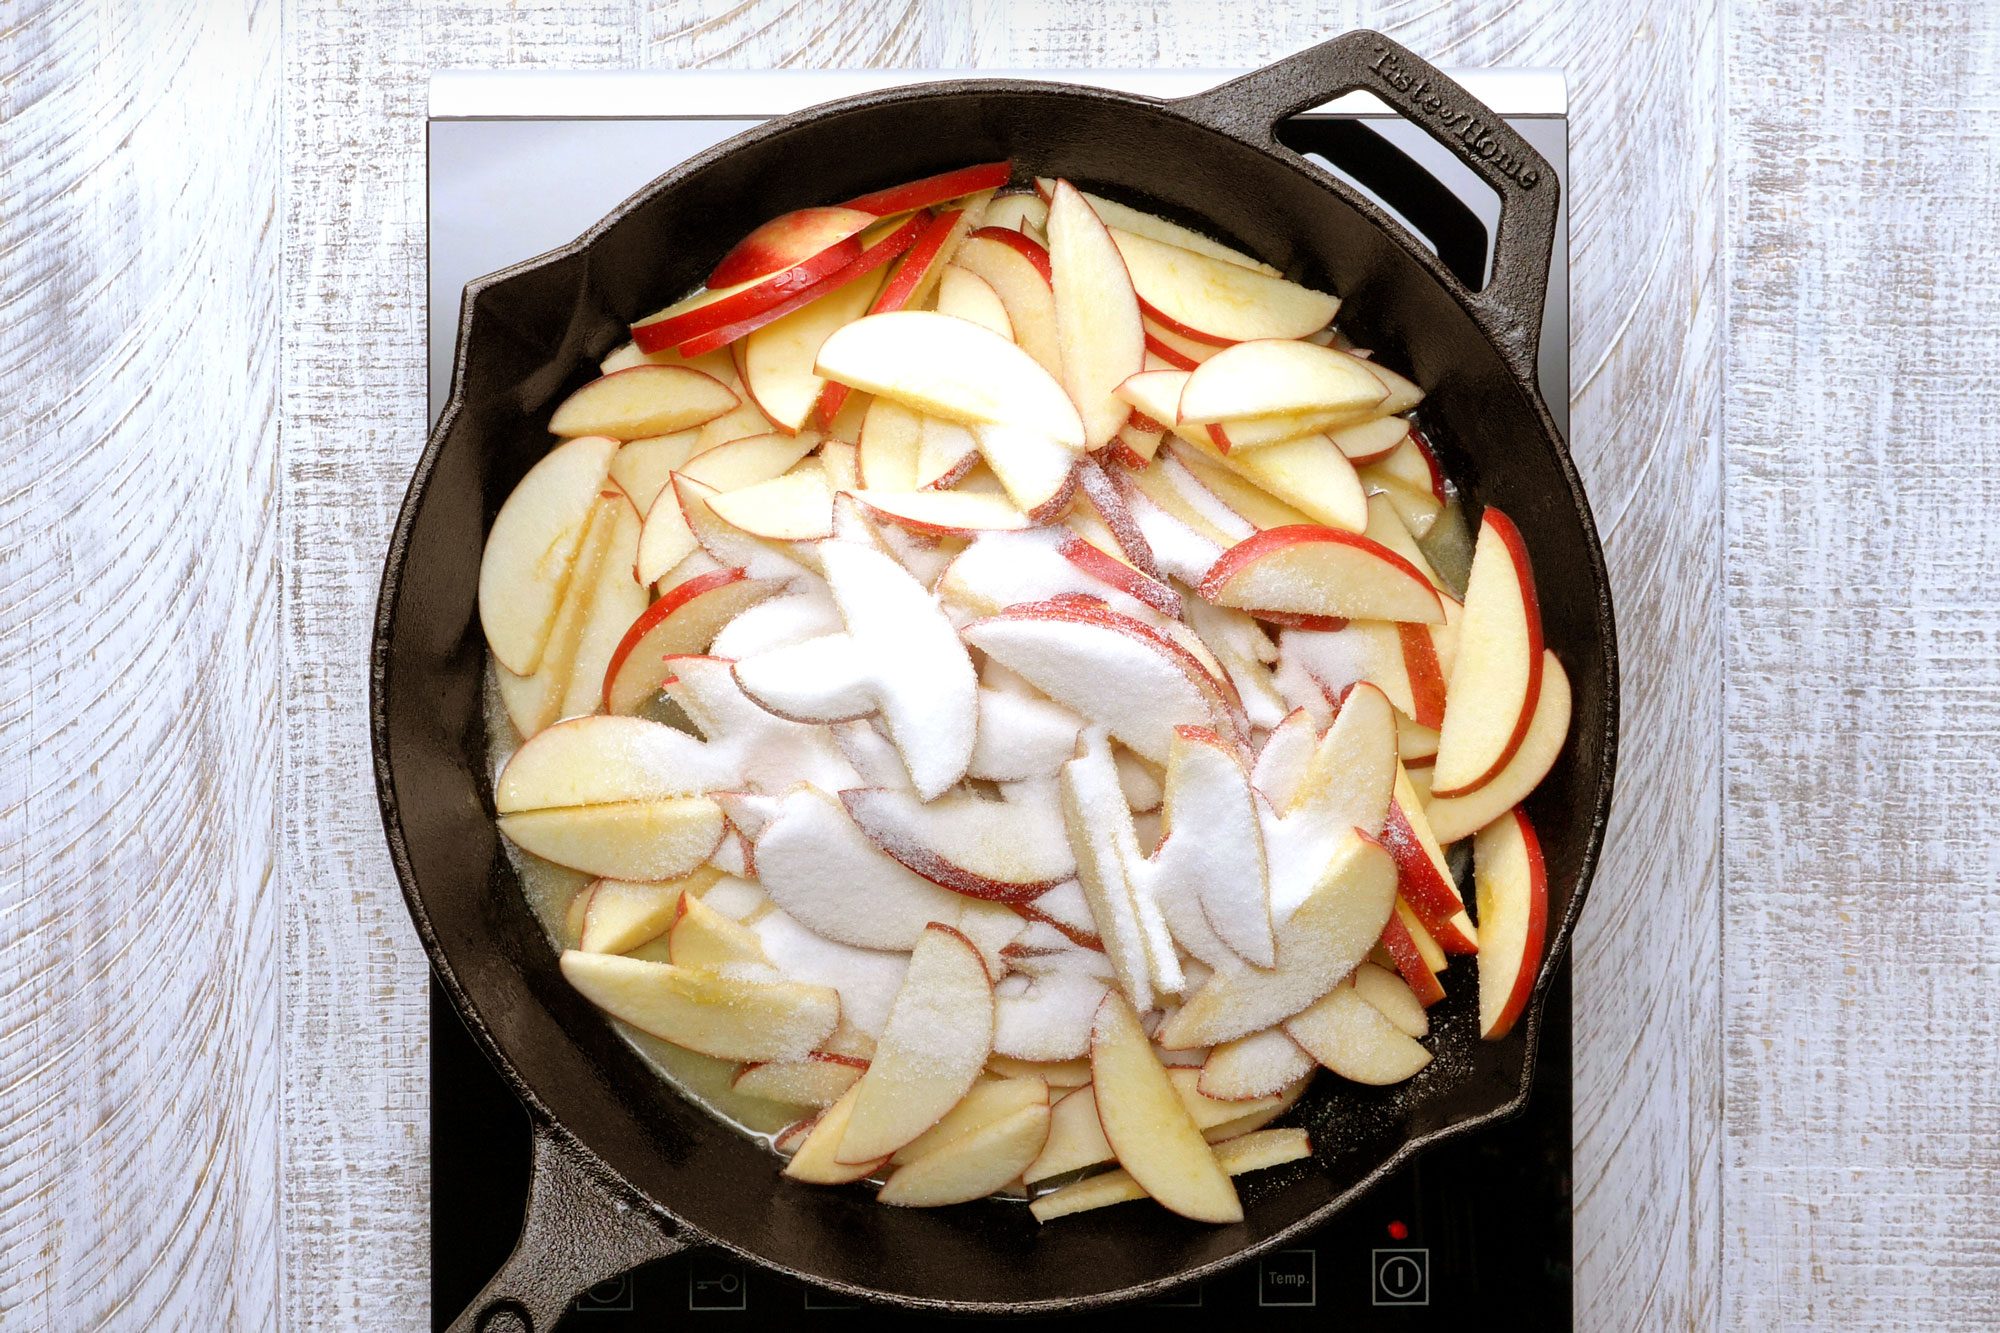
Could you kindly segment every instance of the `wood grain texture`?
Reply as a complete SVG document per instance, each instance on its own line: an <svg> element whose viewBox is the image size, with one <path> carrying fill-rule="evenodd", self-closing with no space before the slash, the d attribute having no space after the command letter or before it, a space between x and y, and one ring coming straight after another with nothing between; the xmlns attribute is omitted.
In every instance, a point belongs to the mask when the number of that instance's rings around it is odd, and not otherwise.
<svg viewBox="0 0 2000 1333"><path fill-rule="evenodd" d="M277 321L277 13L268 6L184 0L139 6L8 5L0 22L0 391L0 923L0 1327L215 1327L263 1321L276 1302L280 1256L274 1184L278 1157L278 908L273 894L280 648L275 560Z"/></svg>
<svg viewBox="0 0 2000 1333"><path fill-rule="evenodd" d="M1786 0L1731 28L1728 622L1731 731L1728 752L1726 1318L1733 1326L1995 1328L2000 1311L2000 910L1994 895L1996 818L1987 770L2000 728L2000 531L2000 446L1992 426L2000 401L1991 347L2000 319L1993 236L1999 225L2000 10L1990 5L1869 1L1832 7Z"/></svg>

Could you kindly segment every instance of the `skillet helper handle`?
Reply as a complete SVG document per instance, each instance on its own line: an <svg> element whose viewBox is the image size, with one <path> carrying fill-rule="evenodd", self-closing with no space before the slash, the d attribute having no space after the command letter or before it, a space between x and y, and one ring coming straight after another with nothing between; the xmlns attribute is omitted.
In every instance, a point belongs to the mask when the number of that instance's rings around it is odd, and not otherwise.
<svg viewBox="0 0 2000 1333"><path fill-rule="evenodd" d="M1559 182L1547 161L1495 113L1430 64L1380 33L1360 29L1307 49L1260 70L1172 104L1178 114L1269 151L1280 150L1275 128L1290 118L1353 91L1368 92L1454 154L1499 195L1501 205L1490 282L1476 293L1448 274L1446 278L1518 370L1534 378L1558 210Z"/></svg>
<svg viewBox="0 0 2000 1333"><path fill-rule="evenodd" d="M692 1242L643 1206L578 1144L546 1123L534 1125L530 1190L520 1237L503 1266L450 1326L451 1333L549 1333L573 1302L593 1286L687 1247Z"/></svg>

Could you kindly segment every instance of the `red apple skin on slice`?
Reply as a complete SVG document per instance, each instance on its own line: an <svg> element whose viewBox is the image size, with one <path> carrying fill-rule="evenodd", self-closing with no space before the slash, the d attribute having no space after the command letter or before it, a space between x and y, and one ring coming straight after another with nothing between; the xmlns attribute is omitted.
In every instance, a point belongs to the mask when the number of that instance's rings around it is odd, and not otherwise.
<svg viewBox="0 0 2000 1333"><path fill-rule="evenodd" d="M749 580L741 569L722 569L699 575L680 584L656 600L636 619L612 655L603 683L604 708L610 714L632 714L652 698L671 672L666 658L705 652L721 629L742 611L777 592L783 585L775 580Z"/></svg>
<svg viewBox="0 0 2000 1333"><path fill-rule="evenodd" d="M1510 518L1492 506L1484 512L1454 654L1452 678L1459 688L1449 689L1433 776L1433 797L1464 797L1503 772L1525 738L1540 698L1544 644L1537 595L1525 541Z"/></svg>
<svg viewBox="0 0 2000 1333"><path fill-rule="evenodd" d="M883 216L925 208L957 198L1006 186L1014 168L1009 160L955 169L865 194L847 201L841 206Z"/></svg>
<svg viewBox="0 0 2000 1333"><path fill-rule="evenodd" d="M862 279L906 252L921 232L924 222L922 218L913 218L879 238L865 238L861 253L848 264L815 283L791 293L778 302L732 323L695 334L679 345L682 356L695 357L716 350L829 294Z"/></svg>
<svg viewBox="0 0 2000 1333"><path fill-rule="evenodd" d="M877 220L877 214L860 210L834 207L810 207L778 216L752 230L723 257L709 276L706 285L712 289L734 286L788 269L862 232Z"/></svg>
<svg viewBox="0 0 2000 1333"><path fill-rule="evenodd" d="M698 335L746 321L812 287L855 262L863 250L858 236L826 249L795 266L733 288L706 289L631 326L634 343L641 352L649 354L668 351Z"/></svg>
<svg viewBox="0 0 2000 1333"><path fill-rule="evenodd" d="M969 235L953 261L989 284L998 296L1007 315L1013 341L1051 373L1060 375L1061 365L1053 289L1050 283L1045 251L1039 245L1015 232L984 227Z"/></svg>
<svg viewBox="0 0 2000 1333"><path fill-rule="evenodd" d="M1383 838L1399 868L1399 892L1444 951L1451 954L1474 954L1479 952L1479 936L1464 912L1463 904L1444 857L1431 832L1427 818L1407 774L1399 765Z"/></svg>
<svg viewBox="0 0 2000 1333"><path fill-rule="evenodd" d="M1441 798L1433 791L1425 804L1435 838L1444 845L1473 834L1520 802L1535 789L1561 754L1569 728L1572 701L1569 681L1554 653L1544 649L1540 701L1529 729L1514 757L1497 777L1463 797Z"/></svg>
<svg viewBox="0 0 2000 1333"><path fill-rule="evenodd" d="M913 950L909 968L867 1071L855 1086L856 1099L836 1156L839 1161L854 1163L878 1160L904 1146L932 1127L966 1095L991 1054L994 1008L991 980L978 949L957 929L934 922L928 925Z"/></svg>
<svg viewBox="0 0 2000 1333"><path fill-rule="evenodd" d="M1261 531L1226 551L1204 577L1199 592L1213 603L1262 613L1267 611L1332 617L1434 623L1445 619L1441 601L1423 574L1387 548L1355 533L1312 525L1293 525Z"/></svg>
<svg viewBox="0 0 2000 1333"><path fill-rule="evenodd" d="M1481 1036L1489 1041L1506 1037L1525 1009L1537 976L1544 945L1548 908L1547 872L1539 841L1527 814L1518 807L1480 831L1474 842L1475 887L1483 948L1479 962Z"/></svg>
<svg viewBox="0 0 2000 1333"><path fill-rule="evenodd" d="M1403 979L1425 1008L1445 999L1445 993L1437 973L1415 937L1415 932L1424 929L1406 905L1400 902L1383 930L1382 943Z"/></svg>
<svg viewBox="0 0 2000 1333"><path fill-rule="evenodd" d="M782 317L753 330L733 346L740 377L749 396L782 433L795 436L813 418L828 384L812 371L820 345L836 329L861 316L874 299L882 278L873 272L834 289Z"/></svg>
<svg viewBox="0 0 2000 1333"><path fill-rule="evenodd" d="M1223 1224L1241 1221L1244 1214L1235 1187L1197 1127L1181 1096L1163 1068L1132 1006L1121 993L1111 992L1100 1005L1091 1038L1093 1089L1101 1128L1121 1166L1155 1199L1172 1211L1195 1220Z"/></svg>

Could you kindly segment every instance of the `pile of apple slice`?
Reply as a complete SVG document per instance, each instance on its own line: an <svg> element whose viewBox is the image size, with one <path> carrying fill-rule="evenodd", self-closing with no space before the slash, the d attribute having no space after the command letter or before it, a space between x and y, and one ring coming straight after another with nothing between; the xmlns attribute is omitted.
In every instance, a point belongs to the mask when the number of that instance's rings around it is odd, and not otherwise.
<svg viewBox="0 0 2000 1333"><path fill-rule="evenodd" d="M1362 1085L1398 1084L1429 1064L1428 1018L1455 956L1476 957L1481 1034L1500 1039L1523 1011L1542 956L1547 876L1523 802L1550 768L1568 730L1569 682L1542 634L1525 539L1503 512L1485 510L1462 585L1439 573L1432 530L1458 506L1427 440L1408 417L1423 392L1332 331L1339 302L1197 232L1052 179L1012 191L998 162L775 218L728 251L704 289L633 326L634 339L552 413L553 448L521 481L492 524L478 594L501 701L521 739L494 782L499 826L519 851L593 877L569 911L561 970L600 1009L646 1034L736 1066L734 1090L808 1113L775 1141L792 1179L829 1185L875 1178L882 1203L920 1207L1025 1192L1041 1219L1146 1196L1191 1219L1240 1220L1234 1174L1308 1156L1305 1131L1272 1127L1320 1067ZM1463 901L1449 848L1468 839L1476 894Z"/></svg>

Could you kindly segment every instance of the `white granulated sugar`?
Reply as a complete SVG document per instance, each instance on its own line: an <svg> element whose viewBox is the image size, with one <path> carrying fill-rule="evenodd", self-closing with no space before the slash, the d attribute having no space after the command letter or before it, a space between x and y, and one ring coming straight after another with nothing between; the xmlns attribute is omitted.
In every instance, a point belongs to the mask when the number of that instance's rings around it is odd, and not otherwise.
<svg viewBox="0 0 2000 1333"><path fill-rule="evenodd" d="M1317 682L1323 692L1336 697L1348 685L1366 678L1374 664L1373 644L1367 634L1351 627L1336 631L1284 630L1280 636L1280 662L1294 662Z"/></svg>
<svg viewBox="0 0 2000 1333"><path fill-rule="evenodd" d="M982 686L979 692L977 734L967 776L1003 783L1053 775L1073 754L1083 721L1077 714L1051 701Z"/></svg>
<svg viewBox="0 0 2000 1333"><path fill-rule="evenodd" d="M1159 507L1142 494L1128 490L1127 497L1131 513L1163 573L1190 585L1198 584L1223 553L1223 548Z"/></svg>
<svg viewBox="0 0 2000 1333"><path fill-rule="evenodd" d="M1302 709L1290 714L1265 738L1252 771L1252 783L1276 808L1283 809L1292 803L1307 775L1320 739L1319 731L1308 712Z"/></svg>
<svg viewBox="0 0 2000 1333"><path fill-rule="evenodd" d="M1174 446L1170 445L1154 460L1153 465L1179 496L1196 514L1233 542L1241 542L1256 534L1258 529L1233 508L1216 496L1176 454Z"/></svg>
<svg viewBox="0 0 2000 1333"><path fill-rule="evenodd" d="M898 752L873 719L858 719L848 722L831 724L830 730L843 755L855 769L859 780L858 785L906 790L909 785L908 773Z"/></svg>
<svg viewBox="0 0 2000 1333"><path fill-rule="evenodd" d="M928 921L954 919L958 908L955 896L909 870L880 851L855 824L837 798L813 788L801 788L785 797L781 812L757 841L752 857L762 885L775 903L819 935L863 948L906 950L914 946Z"/></svg>
<svg viewBox="0 0 2000 1333"><path fill-rule="evenodd" d="M1105 981L1075 972L1058 972L1032 979L1030 984L1004 993L996 989L993 1048L998 1053L1025 1060L1055 1061L1079 1058L1088 1052L1093 1018L1108 988Z"/></svg>
<svg viewBox="0 0 2000 1333"><path fill-rule="evenodd" d="M967 640L1027 679L1053 699L1101 725L1143 757L1163 764L1175 725L1217 725L1210 699L1169 647L1138 629L1138 622L1064 618L1024 613L984 620L967 629Z"/></svg>
<svg viewBox="0 0 2000 1333"><path fill-rule="evenodd" d="M950 563L939 584L940 594L950 603L984 616L1011 606L1042 601L1061 595L1076 594L1099 597L1114 609L1136 617L1152 614L1144 603L1079 567L1062 553L1066 541L1077 540L1063 529L1039 528L1010 532L989 532L980 535Z"/></svg>
<svg viewBox="0 0 2000 1333"><path fill-rule="evenodd" d="M702 902L724 916L739 922L746 921L768 902L768 897L759 885L736 873L726 873L700 895Z"/></svg>
<svg viewBox="0 0 2000 1333"><path fill-rule="evenodd" d="M1065 831L1055 781L1046 779L1011 785L1007 800L988 800L966 792L950 793L926 805L913 793L873 789L848 791L842 796L849 812L875 845L914 870L961 892L981 896L986 886L1046 885L1072 878L1077 871Z"/></svg>
<svg viewBox="0 0 2000 1333"><path fill-rule="evenodd" d="M741 659L842 631L843 625L837 608L824 586L816 583L812 587L762 600L739 613L723 627L708 650L713 656Z"/></svg>
<svg viewBox="0 0 2000 1333"><path fill-rule="evenodd" d="M823 938L780 909L765 913L752 924L769 960L786 979L831 987L840 992L843 1020L871 1036L880 1036L909 966L908 954L857 948Z"/></svg>
<svg viewBox="0 0 2000 1333"><path fill-rule="evenodd" d="M749 789L766 793L780 793L803 781L827 790L839 790L860 780L853 766L843 757L826 725L789 722L757 704L744 693L728 661L718 657L689 657L675 662L675 677L663 687L719 752L728 755Z"/></svg>

